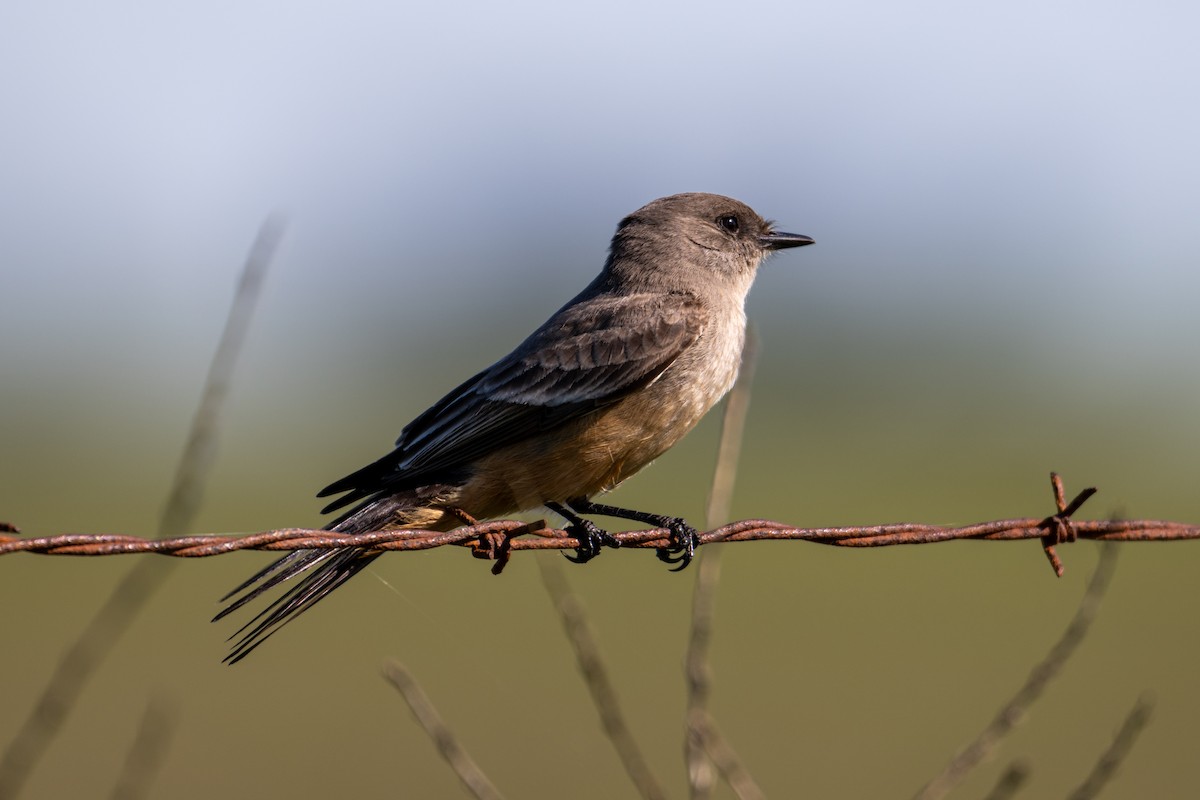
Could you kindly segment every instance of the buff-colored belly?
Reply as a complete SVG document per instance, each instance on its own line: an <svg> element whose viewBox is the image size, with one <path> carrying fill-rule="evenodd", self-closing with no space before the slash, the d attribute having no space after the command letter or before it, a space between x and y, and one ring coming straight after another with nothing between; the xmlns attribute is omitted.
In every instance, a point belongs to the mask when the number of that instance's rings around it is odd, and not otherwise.
<svg viewBox="0 0 1200 800"><path fill-rule="evenodd" d="M613 488L677 443L724 393L724 385L693 387L683 393L674 381L660 381L646 389L548 434L514 445L481 459L458 499L462 508L483 519L540 506L549 501L561 501L590 496Z"/></svg>

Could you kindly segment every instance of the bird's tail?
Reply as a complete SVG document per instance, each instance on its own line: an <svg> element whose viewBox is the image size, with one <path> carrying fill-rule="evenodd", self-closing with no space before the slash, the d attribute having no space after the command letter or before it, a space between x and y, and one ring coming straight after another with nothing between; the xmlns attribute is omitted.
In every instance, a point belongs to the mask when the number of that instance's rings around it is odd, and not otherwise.
<svg viewBox="0 0 1200 800"><path fill-rule="evenodd" d="M214 623L275 587L294 578L303 577L271 604L229 637L234 643L230 652L222 661L232 664L240 661L288 622L309 609L371 563L382 553L362 548L294 551L275 561L224 596L221 601L233 600L213 618ZM407 506L403 500L394 496L371 498L333 522L327 530L352 533L381 529Z"/></svg>

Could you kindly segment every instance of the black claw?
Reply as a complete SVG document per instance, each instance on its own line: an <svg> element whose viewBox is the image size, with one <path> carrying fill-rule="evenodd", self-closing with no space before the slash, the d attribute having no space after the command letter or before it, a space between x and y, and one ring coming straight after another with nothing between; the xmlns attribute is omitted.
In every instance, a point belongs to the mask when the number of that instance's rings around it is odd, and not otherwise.
<svg viewBox="0 0 1200 800"><path fill-rule="evenodd" d="M620 548L620 542L613 535L599 527L589 520L582 519L578 522L569 524L564 530L579 541L580 545L573 556L564 552L563 556L574 563L586 563L598 555L603 547Z"/></svg>
<svg viewBox="0 0 1200 800"><path fill-rule="evenodd" d="M690 564L694 557L696 548L700 545L698 532L681 518L671 518L665 522L671 533L671 546L664 548L658 548L656 552L658 559L666 563L679 564L671 572L677 572L683 570Z"/></svg>

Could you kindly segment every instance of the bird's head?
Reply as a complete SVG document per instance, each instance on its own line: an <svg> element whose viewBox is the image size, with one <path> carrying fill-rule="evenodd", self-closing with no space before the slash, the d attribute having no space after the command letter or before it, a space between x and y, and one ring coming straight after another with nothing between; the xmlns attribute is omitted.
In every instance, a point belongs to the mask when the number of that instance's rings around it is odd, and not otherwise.
<svg viewBox="0 0 1200 800"><path fill-rule="evenodd" d="M692 290L706 284L731 284L748 290L757 266L773 251L814 243L809 236L781 232L747 205L731 198L708 193L684 193L657 199L624 218L613 237L606 271L622 285L631 288L677 289Z"/></svg>

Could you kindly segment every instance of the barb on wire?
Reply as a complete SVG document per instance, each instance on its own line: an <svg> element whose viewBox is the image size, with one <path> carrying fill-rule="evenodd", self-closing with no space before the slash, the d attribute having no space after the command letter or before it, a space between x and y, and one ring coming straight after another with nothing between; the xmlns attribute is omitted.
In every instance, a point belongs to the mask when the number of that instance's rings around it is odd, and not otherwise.
<svg viewBox="0 0 1200 800"><path fill-rule="evenodd" d="M240 536L221 535L193 536L150 540L119 534L72 534L35 538L0 535L0 555L18 552L86 556L150 553L180 557L209 557L239 550L279 551L365 547L380 550L424 550L450 545L469 546L480 558L492 558L521 550L577 549L579 542L563 530L549 528L544 521L497 520L458 528L448 532L409 529L381 531L349 535L323 530L287 528ZM699 535L702 544L759 540L797 540L844 547L870 547L921 544L958 540L1000 541L1050 538L1054 544L1080 539L1108 541L1162 541L1200 539L1200 525L1160 520L1111 520L1077 521L1069 518L1093 490L1087 490L1053 516L998 520L957 527L911 523L840 527L802 528L771 520L751 519L725 525ZM671 533L659 527L611 534L623 548L658 549L669 546ZM1052 476L1056 489L1061 481L1056 474ZM497 537L506 544L496 547Z"/></svg>

